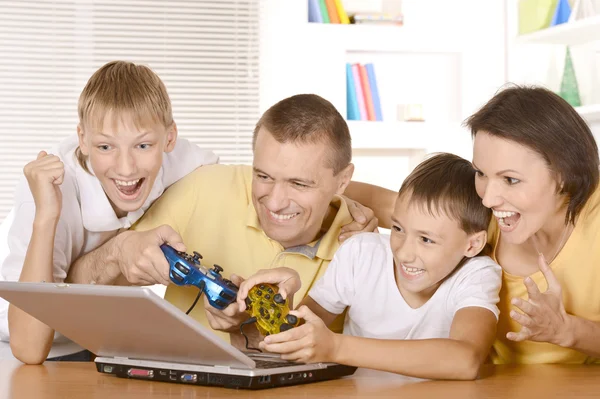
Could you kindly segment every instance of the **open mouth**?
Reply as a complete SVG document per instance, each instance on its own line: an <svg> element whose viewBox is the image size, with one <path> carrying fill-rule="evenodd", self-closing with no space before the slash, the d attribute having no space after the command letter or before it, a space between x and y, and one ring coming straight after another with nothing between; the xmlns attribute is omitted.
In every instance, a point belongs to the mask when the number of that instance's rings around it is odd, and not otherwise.
<svg viewBox="0 0 600 399"><path fill-rule="evenodd" d="M138 178L140 179L131 180L127 181L114 179L113 180L120 194L121 198L128 200L136 199L140 192L144 182L146 178Z"/></svg>
<svg viewBox="0 0 600 399"><path fill-rule="evenodd" d="M508 211L498 211L494 210L493 213L496 218L498 222L499 227L504 231L513 231L520 219L520 213L516 212Z"/></svg>

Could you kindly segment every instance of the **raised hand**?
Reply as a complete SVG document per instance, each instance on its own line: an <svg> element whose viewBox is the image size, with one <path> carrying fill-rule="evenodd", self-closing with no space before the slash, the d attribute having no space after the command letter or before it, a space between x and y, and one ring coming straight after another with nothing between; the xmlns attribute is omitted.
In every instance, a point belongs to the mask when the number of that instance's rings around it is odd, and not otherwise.
<svg viewBox="0 0 600 399"><path fill-rule="evenodd" d="M558 280L552 271L542 254L539 255L538 264L546 280L548 287L543 294L529 276L523 281L528 291L528 301L520 298L513 298L510 302L524 313L511 310L510 316L522 326L520 332L507 332L507 339L518 342L526 340L551 343L563 346L568 346L571 329L570 324L571 316L566 312L562 299L562 289Z"/></svg>
<svg viewBox="0 0 600 399"><path fill-rule="evenodd" d="M62 207L62 193L59 186L63 183L65 170L64 165L58 156L41 151L38 155L36 159L25 166L23 171L33 196L36 207L36 218L40 218L48 220L58 220Z"/></svg>

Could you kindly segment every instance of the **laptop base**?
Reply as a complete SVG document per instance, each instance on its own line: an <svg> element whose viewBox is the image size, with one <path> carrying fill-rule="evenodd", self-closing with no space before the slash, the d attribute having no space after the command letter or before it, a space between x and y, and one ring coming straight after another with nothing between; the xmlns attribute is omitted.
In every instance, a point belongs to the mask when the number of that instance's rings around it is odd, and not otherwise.
<svg viewBox="0 0 600 399"><path fill-rule="evenodd" d="M251 376L224 374L213 372L188 371L182 370L151 367L145 367L125 365L107 362L100 362L96 361L97 372L111 374L121 378L128 378L144 380L177 383L192 385L221 387L237 389L249 389L254 390L310 383L338 378L345 376L352 375L357 367L339 365L330 365L325 368L299 372L276 372L266 375L257 375Z"/></svg>

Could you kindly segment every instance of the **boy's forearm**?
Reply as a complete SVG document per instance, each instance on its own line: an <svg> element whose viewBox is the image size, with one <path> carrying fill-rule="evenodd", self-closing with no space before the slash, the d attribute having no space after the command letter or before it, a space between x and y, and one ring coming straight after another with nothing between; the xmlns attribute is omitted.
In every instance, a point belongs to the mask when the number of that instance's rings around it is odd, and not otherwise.
<svg viewBox="0 0 600 399"><path fill-rule="evenodd" d="M81 284L87 284L112 285L117 284L122 280L118 260L120 248L118 244L120 239L119 235L113 238L101 246L75 260L71 265L67 276L66 281L70 283Z"/></svg>
<svg viewBox="0 0 600 399"><path fill-rule="evenodd" d="M8 312L9 328L11 337L10 341L12 352L16 358L27 364L41 364L46 358L52 345L54 331L43 323L11 304ZM20 282L54 282L53 269L53 258L55 233L58 220L36 218L34 221L32 234L19 279ZM53 234L48 234L49 230Z"/></svg>
<svg viewBox="0 0 600 399"><path fill-rule="evenodd" d="M364 338L337 334L338 343L333 362L359 367L368 368L421 378L434 379L470 380L475 379L484 360L473 346L465 342L451 339L401 340L388 340Z"/></svg>
<svg viewBox="0 0 600 399"><path fill-rule="evenodd" d="M349 198L362 204L363 205L372 209L379 221L379 227L387 228L391 228L391 216L393 212L395 201L397 196L397 192L393 191L377 186L366 183L351 181L344 193Z"/></svg>

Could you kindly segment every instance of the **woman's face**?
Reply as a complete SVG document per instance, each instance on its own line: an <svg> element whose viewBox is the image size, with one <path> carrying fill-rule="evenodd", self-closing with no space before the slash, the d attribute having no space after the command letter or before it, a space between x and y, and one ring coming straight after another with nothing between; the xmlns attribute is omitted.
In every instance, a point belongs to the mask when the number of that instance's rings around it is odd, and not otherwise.
<svg viewBox="0 0 600 399"><path fill-rule="evenodd" d="M527 147L513 141L495 137L485 132L480 131L476 134L474 142L473 164L476 170L476 188L484 206L491 208L505 239L509 242L515 244L522 244L540 230L548 222L559 216L564 217L560 211L565 202L565 198L557 193L557 182L552 172L542 156Z"/></svg>

